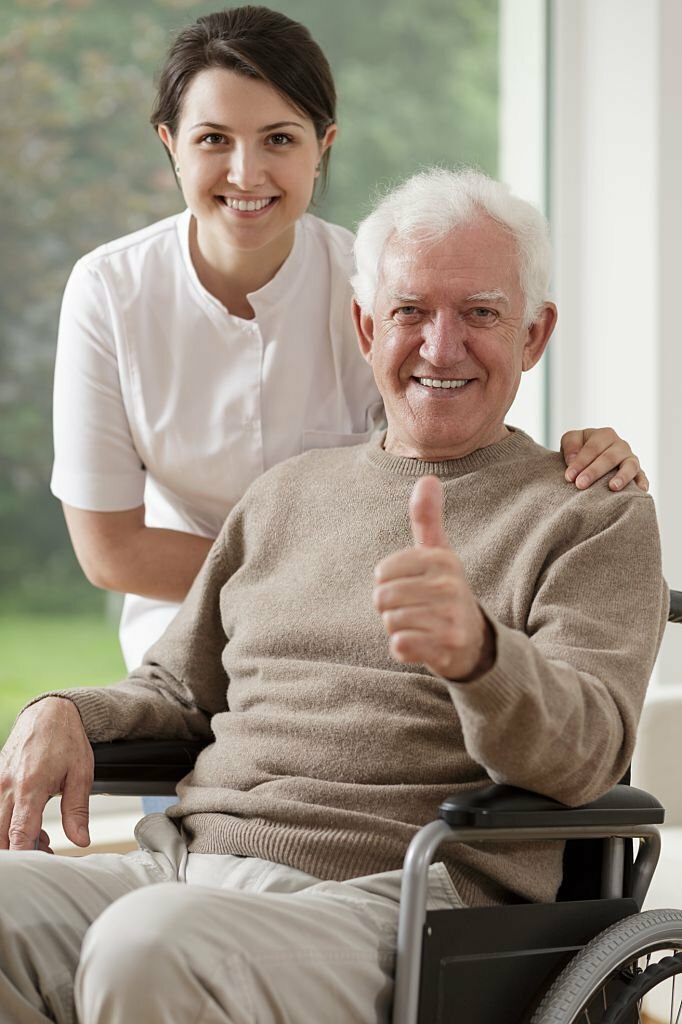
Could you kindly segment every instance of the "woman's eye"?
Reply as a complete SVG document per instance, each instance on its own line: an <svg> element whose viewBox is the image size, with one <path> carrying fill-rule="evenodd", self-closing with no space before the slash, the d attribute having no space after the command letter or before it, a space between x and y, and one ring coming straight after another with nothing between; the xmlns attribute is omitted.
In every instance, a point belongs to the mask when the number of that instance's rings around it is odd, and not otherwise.
<svg viewBox="0 0 682 1024"><path fill-rule="evenodd" d="M270 142L277 147L286 145L293 142L293 137L287 134L283 133L276 133L268 137Z"/></svg>
<svg viewBox="0 0 682 1024"><path fill-rule="evenodd" d="M201 138L201 142L205 142L211 145L215 145L224 143L226 141L224 136L218 133L212 133L205 135Z"/></svg>

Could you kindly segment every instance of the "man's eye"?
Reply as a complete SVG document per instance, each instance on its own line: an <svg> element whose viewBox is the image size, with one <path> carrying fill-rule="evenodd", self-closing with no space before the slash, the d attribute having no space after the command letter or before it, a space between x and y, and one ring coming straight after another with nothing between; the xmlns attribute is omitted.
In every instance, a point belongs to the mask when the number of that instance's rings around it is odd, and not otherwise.
<svg viewBox="0 0 682 1024"><path fill-rule="evenodd" d="M402 316L410 317L416 315L418 312L418 307L409 305L399 307L395 312L395 315Z"/></svg>
<svg viewBox="0 0 682 1024"><path fill-rule="evenodd" d="M473 307L467 315L471 319L477 321L480 323L492 323L496 321L499 316L495 310L485 307Z"/></svg>

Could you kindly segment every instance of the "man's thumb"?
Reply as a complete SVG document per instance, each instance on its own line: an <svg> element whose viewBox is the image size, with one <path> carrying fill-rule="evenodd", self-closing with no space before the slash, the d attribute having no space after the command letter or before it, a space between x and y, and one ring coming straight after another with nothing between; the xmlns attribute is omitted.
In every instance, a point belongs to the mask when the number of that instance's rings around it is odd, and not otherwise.
<svg viewBox="0 0 682 1024"><path fill-rule="evenodd" d="M449 547L448 541L443 528L443 488L437 477L430 476L421 478L415 485L410 500L410 517L413 537L415 545L430 547Z"/></svg>

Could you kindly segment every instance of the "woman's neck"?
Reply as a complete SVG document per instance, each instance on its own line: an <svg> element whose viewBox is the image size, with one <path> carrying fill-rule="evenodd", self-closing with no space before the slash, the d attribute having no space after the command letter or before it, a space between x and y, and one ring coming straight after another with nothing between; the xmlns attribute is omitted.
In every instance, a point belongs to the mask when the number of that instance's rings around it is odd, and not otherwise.
<svg viewBox="0 0 682 1024"><path fill-rule="evenodd" d="M190 225L189 243L190 253L198 278L207 291L220 301L231 314L246 319L254 319L255 313L247 298L248 294L258 291L274 277L287 258L292 249L295 236L295 226L290 232L278 238L269 246L251 251L233 249L223 244L217 246L211 238L206 238L196 220L193 216Z"/></svg>

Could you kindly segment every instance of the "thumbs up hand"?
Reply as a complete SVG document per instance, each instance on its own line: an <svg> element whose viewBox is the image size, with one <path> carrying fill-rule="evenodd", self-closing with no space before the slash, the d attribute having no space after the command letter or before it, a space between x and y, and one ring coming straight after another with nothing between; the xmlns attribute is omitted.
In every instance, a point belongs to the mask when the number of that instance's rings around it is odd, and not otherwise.
<svg viewBox="0 0 682 1024"><path fill-rule="evenodd" d="M414 546L395 553L382 560L375 570L374 605L380 614L390 639L390 652L395 661L424 665L433 672L449 679L464 681L476 678L493 666L495 655L493 632L466 580L461 562L448 543L443 524L443 489L437 477L424 477L416 483L410 501L410 516Z"/></svg>

